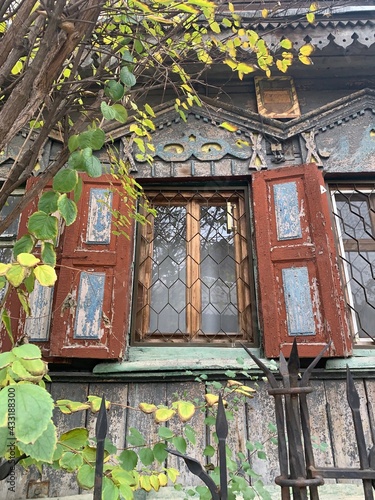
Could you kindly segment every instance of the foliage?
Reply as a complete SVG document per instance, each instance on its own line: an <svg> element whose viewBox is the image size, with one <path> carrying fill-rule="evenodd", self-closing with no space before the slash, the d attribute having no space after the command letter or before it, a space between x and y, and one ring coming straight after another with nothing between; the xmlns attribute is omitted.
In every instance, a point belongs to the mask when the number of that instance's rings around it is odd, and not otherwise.
<svg viewBox="0 0 375 500"><path fill-rule="evenodd" d="M92 395L83 403L65 399L54 402L44 385L44 378L49 379L47 365L42 359L39 347L29 344L24 344L0 355L0 456L10 459L9 439L16 444L16 456L27 455L20 463L26 468L35 464L40 471L43 465L75 474L80 487L89 490L93 488L96 456L96 443L86 428L74 428L58 436L52 417L54 407L66 415L87 410L97 414L102 399ZM159 426L157 431L158 439L151 443L138 429L132 427L128 430L126 450L118 450L107 438L105 444L103 487L103 499L108 500L123 498L129 500L133 499L133 492L138 489L157 491L171 482L175 484L180 473L175 468L164 466L168 453L166 447L173 447L182 454L186 453L188 445L196 446L196 432L190 422L196 412L205 412L205 423L212 438L212 444L206 447L203 454L209 461L213 479L219 481L219 471L214 462L217 451L216 435L212 428L215 424L218 395L212 391L222 393L226 401L226 413L228 421L233 420L235 414L248 398L254 397L255 390L239 381L229 380L224 384L217 382L204 383L206 392L204 401L190 401L175 394L175 400L169 407L141 401L138 409L131 409L150 415ZM269 498L260 478L249 465L249 455L256 454L261 459L265 458L263 443L246 443L248 453L239 453L235 456L227 449L230 500L237 493L241 492L245 498L254 498L256 494L265 499ZM207 487L199 486L186 492L189 496L197 495L202 499L209 499ZM182 424L182 433L177 433L163 423L177 418ZM116 403L107 402L107 412ZM276 429L270 428L273 435Z"/></svg>

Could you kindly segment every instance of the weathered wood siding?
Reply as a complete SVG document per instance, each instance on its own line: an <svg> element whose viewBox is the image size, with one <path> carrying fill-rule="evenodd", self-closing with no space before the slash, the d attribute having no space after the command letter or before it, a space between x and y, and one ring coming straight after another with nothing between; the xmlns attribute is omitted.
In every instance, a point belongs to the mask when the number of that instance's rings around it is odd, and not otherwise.
<svg viewBox="0 0 375 500"><path fill-rule="evenodd" d="M88 394L105 395L113 404L109 412L109 436L120 450L126 446L126 438L129 428L134 427L147 436L149 445L158 440L157 431L158 425L153 422L152 416L134 410L140 402L152 402L156 404L169 404L176 398L175 394L193 400L197 398L202 399L204 389L201 383L187 381L179 382L156 381L152 382L79 382L73 381L54 382L50 388L54 399L67 398L78 401L84 401ZM308 396L312 427L312 434L317 444L328 443L327 451L315 450L316 464L322 466L358 467L359 463L351 415L346 399L346 388L344 379L317 378L311 382L315 392ZM272 484L278 473L277 447L270 442L268 424L275 422L273 398L267 394L267 384L262 381L249 383L258 390L256 396L237 412L234 420L229 422L228 446L234 451L246 451L245 440L265 442L266 460L261 460L253 454L249 458L254 470L261 475L265 483ZM6 481L0 482L0 499L5 500L17 500L34 497L28 496L29 480L46 481L48 486L48 495L53 497L76 494L80 492L72 474L64 474L58 471L46 470L41 475L35 470L27 474L17 465L16 477L17 481L16 494L8 491ZM371 438L368 409L373 406L375 391L375 380L359 378L355 380L361 399L361 411L367 442L371 445ZM204 413L198 411L189 423L197 432L197 443L194 447L189 445L187 453L204 463L203 451L211 438L204 425ZM96 417L89 413L81 412L69 416L56 412L55 419L60 431L64 432L75 426L87 426L93 436ZM185 486L197 484L196 478L190 474L181 460L171 456L166 465L178 468L181 472L180 480ZM179 433L183 425L175 419L165 424Z"/></svg>

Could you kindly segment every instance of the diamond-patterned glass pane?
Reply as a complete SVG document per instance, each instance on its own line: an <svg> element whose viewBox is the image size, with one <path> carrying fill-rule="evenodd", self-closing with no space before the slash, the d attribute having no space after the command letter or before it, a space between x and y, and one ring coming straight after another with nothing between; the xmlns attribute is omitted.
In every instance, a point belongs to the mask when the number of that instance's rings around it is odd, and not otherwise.
<svg viewBox="0 0 375 500"><path fill-rule="evenodd" d="M138 340L173 342L177 341L230 342L245 339L245 321L240 318L249 312L249 293L248 278L242 270L248 269L248 259L245 228L244 195L242 191L229 192L188 190L190 191L167 192L157 191L147 196L158 214L142 230L140 253L137 324L136 328ZM246 291L238 306L238 287Z"/></svg>
<svg viewBox="0 0 375 500"><path fill-rule="evenodd" d="M342 262L343 274L346 291L347 305L352 314L352 322L354 334L361 338L375 338L375 209L375 190L372 186L359 187L355 186L351 189L345 188L338 188L334 189L335 197L334 214L340 239L339 251Z"/></svg>

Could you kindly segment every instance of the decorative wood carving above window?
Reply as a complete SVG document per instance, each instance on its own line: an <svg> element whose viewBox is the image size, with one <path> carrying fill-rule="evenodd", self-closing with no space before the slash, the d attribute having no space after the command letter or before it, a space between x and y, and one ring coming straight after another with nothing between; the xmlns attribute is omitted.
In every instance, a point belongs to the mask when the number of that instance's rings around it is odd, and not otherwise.
<svg viewBox="0 0 375 500"><path fill-rule="evenodd" d="M259 114L263 116L276 119L287 118L295 118L301 115L296 91L292 77L274 77L270 78L258 77L254 77L258 110Z"/></svg>

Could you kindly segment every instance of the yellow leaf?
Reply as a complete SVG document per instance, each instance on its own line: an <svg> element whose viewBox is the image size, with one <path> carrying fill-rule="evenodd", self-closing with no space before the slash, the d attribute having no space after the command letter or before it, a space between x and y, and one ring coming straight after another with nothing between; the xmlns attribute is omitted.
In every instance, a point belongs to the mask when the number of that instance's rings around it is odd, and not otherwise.
<svg viewBox="0 0 375 500"><path fill-rule="evenodd" d="M160 408L155 411L154 416L155 422L158 423L169 421L175 414L175 410L167 408Z"/></svg>
<svg viewBox="0 0 375 500"><path fill-rule="evenodd" d="M229 66L232 70L235 70L237 66L237 61L236 63L233 59L229 58L226 58L224 61L225 64Z"/></svg>
<svg viewBox="0 0 375 500"><path fill-rule="evenodd" d="M282 72L285 73L287 70L288 66L284 60L277 60L276 63L277 68Z"/></svg>
<svg viewBox="0 0 375 500"><path fill-rule="evenodd" d="M0 263L0 276L1 276L5 275L11 266L11 264L8 264Z"/></svg>
<svg viewBox="0 0 375 500"><path fill-rule="evenodd" d="M27 253L20 253L17 257L17 262L21 265L25 267L33 267L39 263L41 259L36 258L34 255Z"/></svg>
<svg viewBox="0 0 375 500"><path fill-rule="evenodd" d="M312 24L314 23L315 19L315 14L311 12L310 12L306 14L306 18L309 23Z"/></svg>
<svg viewBox="0 0 375 500"><path fill-rule="evenodd" d="M150 475L150 483L152 487L155 491L159 491L160 487L160 483L158 477L156 475L152 475L151 477Z"/></svg>
<svg viewBox="0 0 375 500"><path fill-rule="evenodd" d="M267 18L268 17L268 13L269 13L268 9L263 9L262 12L262 16L263 18Z"/></svg>
<svg viewBox="0 0 375 500"><path fill-rule="evenodd" d="M242 384L241 382L234 380L228 380L227 382L227 386L230 387L237 386L241 386Z"/></svg>
<svg viewBox="0 0 375 500"><path fill-rule="evenodd" d="M293 46L292 42L288 39L284 38L280 43L280 46L285 49L290 50Z"/></svg>
<svg viewBox="0 0 375 500"><path fill-rule="evenodd" d="M299 55L306 56L308 57L309 56L314 52L314 46L311 44L306 44L301 47L300 47L299 51Z"/></svg>
<svg viewBox="0 0 375 500"><path fill-rule="evenodd" d="M48 265L39 265L41 266L37 266L34 270L34 273L36 278L42 286L53 286L56 280L57 280L57 276L55 270L55 269Z"/></svg>
<svg viewBox="0 0 375 500"><path fill-rule="evenodd" d="M244 74L248 74L255 71L255 68L252 66L248 64L244 63L239 63L237 67L237 71L240 72Z"/></svg>
<svg viewBox="0 0 375 500"><path fill-rule="evenodd" d="M313 12L317 11L318 7L318 4L314 2L314 3L311 4L309 8L310 11Z"/></svg>
<svg viewBox="0 0 375 500"><path fill-rule="evenodd" d="M256 390L250 387L245 385L242 385L236 389L235 388L235 392L239 393L248 397L252 398L254 397L254 393L256 393Z"/></svg>
<svg viewBox="0 0 375 500"><path fill-rule="evenodd" d="M234 10L234 6L230 1L228 4L229 11L233 13L235 9Z"/></svg>
<svg viewBox="0 0 375 500"><path fill-rule="evenodd" d="M156 405L152 404L144 403L140 403L139 405L139 409L143 412L147 414L154 413L157 409Z"/></svg>
<svg viewBox="0 0 375 500"><path fill-rule="evenodd" d="M209 407L210 407L218 403L219 399L219 396L211 394L206 394L205 397L205 399Z"/></svg>
<svg viewBox="0 0 375 500"><path fill-rule="evenodd" d="M139 480L140 486L143 489L148 492L151 490L150 477L148 476L140 476Z"/></svg>
<svg viewBox="0 0 375 500"><path fill-rule="evenodd" d="M26 269L18 264L12 264L6 273L6 277L11 284L15 287L18 287L23 281L25 277L26 279L26 273L27 273Z"/></svg>
<svg viewBox="0 0 375 500"><path fill-rule="evenodd" d="M231 132L236 132L238 129L238 127L233 124L232 124L228 122L222 122L219 126Z"/></svg>
<svg viewBox="0 0 375 500"><path fill-rule="evenodd" d="M313 64L312 60L308 57L304 56L299 56L299 59L303 64L307 65L311 65Z"/></svg>
<svg viewBox="0 0 375 500"><path fill-rule="evenodd" d="M158 476L158 478L160 486L166 486L168 482L168 478L167 478L166 474L162 473L159 473Z"/></svg>
<svg viewBox="0 0 375 500"><path fill-rule="evenodd" d="M195 412L195 408L194 404L190 402L185 402L183 401L178 404L177 409L178 414L182 422L186 422L190 420L193 416Z"/></svg>
<svg viewBox="0 0 375 500"><path fill-rule="evenodd" d="M221 31L219 24L215 21L211 23L210 26L211 29L214 33L219 34Z"/></svg>
<svg viewBox="0 0 375 500"><path fill-rule="evenodd" d="M23 63L20 61L18 61L14 66L11 71L12 74L15 75L19 74L22 71L23 67Z"/></svg>

